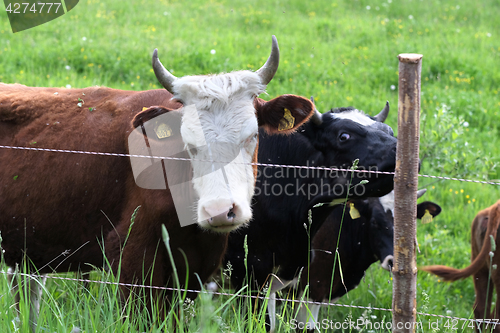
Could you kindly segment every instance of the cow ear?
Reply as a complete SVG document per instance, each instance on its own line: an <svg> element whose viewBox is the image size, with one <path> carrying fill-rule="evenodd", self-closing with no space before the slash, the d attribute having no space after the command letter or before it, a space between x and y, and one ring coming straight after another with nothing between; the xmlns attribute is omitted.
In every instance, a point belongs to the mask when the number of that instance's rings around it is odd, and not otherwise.
<svg viewBox="0 0 500 333"><path fill-rule="evenodd" d="M492 223L500 224L500 201L498 201L492 208L490 212L489 217L490 221L497 221Z"/></svg>
<svg viewBox="0 0 500 333"><path fill-rule="evenodd" d="M152 119L158 116L166 113L172 111L172 109L166 108L162 106L152 106L148 108L143 108L143 110L137 114L135 116L132 121L132 128L136 128L147 122L147 121Z"/></svg>
<svg viewBox="0 0 500 333"><path fill-rule="evenodd" d="M417 218L420 219L428 212L430 214L434 217L440 214L441 210L441 207L433 202L426 201L417 205Z"/></svg>
<svg viewBox="0 0 500 333"><path fill-rule="evenodd" d="M314 105L309 99L294 95L282 95L267 102L259 98L256 98L254 104L257 114L258 122L259 126L264 128L269 133L289 134L295 131L300 126L309 119L315 109Z"/></svg>

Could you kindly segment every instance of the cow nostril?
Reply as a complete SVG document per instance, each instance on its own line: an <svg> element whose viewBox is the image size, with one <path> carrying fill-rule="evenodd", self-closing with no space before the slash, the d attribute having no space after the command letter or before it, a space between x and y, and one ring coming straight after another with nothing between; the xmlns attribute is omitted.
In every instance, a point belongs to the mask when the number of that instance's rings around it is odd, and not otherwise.
<svg viewBox="0 0 500 333"><path fill-rule="evenodd" d="M227 214L228 220L231 220L235 218L236 216L236 214L234 212L234 208L231 208L228 212Z"/></svg>
<svg viewBox="0 0 500 333"><path fill-rule="evenodd" d="M390 269L391 271L393 266L393 261L391 258L388 262L388 265Z"/></svg>
<svg viewBox="0 0 500 333"><path fill-rule="evenodd" d="M236 213L236 208L233 203L227 210L217 209L211 209L206 207L204 208L207 215L206 221L213 227L216 227L225 225L234 224L237 216Z"/></svg>

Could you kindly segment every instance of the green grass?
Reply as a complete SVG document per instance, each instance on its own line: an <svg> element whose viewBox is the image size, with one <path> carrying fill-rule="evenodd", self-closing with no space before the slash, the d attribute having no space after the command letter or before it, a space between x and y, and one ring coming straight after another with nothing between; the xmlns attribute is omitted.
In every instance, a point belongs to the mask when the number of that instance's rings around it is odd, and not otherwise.
<svg viewBox="0 0 500 333"><path fill-rule="evenodd" d="M0 82L16 82L32 86L81 87L99 85L131 90L159 88L151 68L151 55L154 48L158 48L160 59L176 76L259 68L269 55L272 34L277 36L281 52L281 63L277 74L262 97L268 99L284 93L314 96L319 110L326 111L333 107L353 105L374 115L389 100L393 109L386 123L397 129L398 53L423 53L422 72L421 173L481 180L500 180L500 99L499 94L500 26L497 21L500 3L494 0L426 1L415 0L301 1L276 2L262 1L105 1L83 0L69 13L44 25L12 35L6 13L0 10ZM470 224L477 211L493 204L500 196L499 186L420 178L419 184L430 189L422 200L431 200L441 205L444 211L430 224L418 226L418 238L421 252L417 256L417 265L440 264L463 267L470 261ZM49 280L41 309L40 325L52 332L70 331L73 326L79 326L87 332L132 332L148 327L142 316L129 316L133 308L118 306L116 287L91 283L89 290L78 290L78 282ZM224 296L213 297L205 294L185 310L188 331L215 332L263 332L261 313L247 323L240 311L239 302ZM424 273L418 273L417 311L467 318L471 316L474 293L471 279L450 284ZM390 274L373 264L360 286L338 302L344 304L391 308L392 286ZM321 317L340 322L373 316L372 321L391 321L390 312L337 307L322 309ZM0 332L13 332L14 312L6 278L0 277ZM289 332L290 307L279 307L283 320L279 321L282 332ZM166 323L158 323L152 331L170 331L173 320L171 314ZM425 329L435 317L419 316ZM107 274L95 272L92 279L114 279ZM445 328L446 319L439 319L440 331L452 331Z"/></svg>

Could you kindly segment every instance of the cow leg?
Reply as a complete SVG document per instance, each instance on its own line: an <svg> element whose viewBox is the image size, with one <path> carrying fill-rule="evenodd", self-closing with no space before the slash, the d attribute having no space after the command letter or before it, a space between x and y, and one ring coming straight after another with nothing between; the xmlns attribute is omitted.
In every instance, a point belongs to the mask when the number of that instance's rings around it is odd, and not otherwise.
<svg viewBox="0 0 500 333"><path fill-rule="evenodd" d="M30 322L31 331L35 332L37 325L38 318L40 307L40 303L43 290L42 286L45 285L46 279L47 278L44 274L39 282L37 278L28 276L26 277L29 290L28 299L30 306L29 320ZM8 278L12 294L14 298L15 303L15 307L17 314L17 320L20 321L20 307L19 278L14 269L8 267Z"/></svg>
<svg viewBox="0 0 500 333"><path fill-rule="evenodd" d="M311 332L319 331L318 318L319 314L320 306L319 304L311 304L307 305L301 302L299 308L297 316L297 323L301 327L308 328L312 328L307 330L307 332ZM307 297L305 300L308 301Z"/></svg>
<svg viewBox="0 0 500 333"><path fill-rule="evenodd" d="M496 319L500 319L500 303L499 305L500 297L500 274L498 270L499 269L500 269L496 263L499 261L494 259L494 262L497 266L497 268L492 270L492 281L495 289L496 295L496 300L495 304L494 313L492 313L491 318ZM493 331L495 333L500 333L500 322L499 324L495 324Z"/></svg>
<svg viewBox="0 0 500 333"><path fill-rule="evenodd" d="M276 327L276 292L283 289L289 285L292 284L292 285L296 283L298 279L290 280L281 280L273 276L271 279L271 283L270 298L268 302L268 308L269 324L270 328L269 332L274 332Z"/></svg>
<svg viewBox="0 0 500 333"><path fill-rule="evenodd" d="M275 332L276 324L276 294L277 293L274 292L270 293L270 298L268 302L268 307L269 325L270 327L269 332L271 333Z"/></svg>
<svg viewBox="0 0 500 333"><path fill-rule="evenodd" d="M491 312L491 305L493 290L493 284L491 279L488 284L489 270L490 269L484 268L477 273L473 275L474 287L475 287L476 297L474 305L474 314L476 319L489 319ZM484 332L486 325L481 325L476 322L476 332ZM488 290L488 294L486 296L486 290ZM477 327L481 327L481 331Z"/></svg>
<svg viewBox="0 0 500 333"><path fill-rule="evenodd" d="M497 298L494 311L496 312L491 316L491 317L498 320L499 318L500 320L500 306L498 303L500 299L500 294L498 290L498 285L495 283L496 294ZM500 323L496 323L492 332L495 333L500 333Z"/></svg>

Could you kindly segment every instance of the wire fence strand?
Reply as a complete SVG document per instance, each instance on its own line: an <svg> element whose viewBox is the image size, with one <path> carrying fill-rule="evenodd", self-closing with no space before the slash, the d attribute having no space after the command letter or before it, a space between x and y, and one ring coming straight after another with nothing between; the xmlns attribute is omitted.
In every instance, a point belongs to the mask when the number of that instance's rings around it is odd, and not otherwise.
<svg viewBox="0 0 500 333"><path fill-rule="evenodd" d="M117 153L87 151L59 149L43 148L29 147L0 145L0 148L7 149L12 149L34 151L81 154L104 156L109 156L135 158L160 159L186 161L193 160L189 158L185 158L166 156L156 156L140 155ZM249 163L232 161L231 163L253 165L264 167L275 167L297 169L302 169L335 172L345 172L368 173L377 174L394 175L396 172L388 172L375 170L357 169L348 169L332 167L310 166L305 166L252 162ZM453 177L439 176L420 174L417 176L421 177L442 180L448 180L484 184L495 185L500 186L500 182L487 181L466 179ZM203 160L200 161L209 162L226 163L226 162Z"/></svg>
<svg viewBox="0 0 500 333"><path fill-rule="evenodd" d="M249 295L245 294L211 291L205 289L201 290L155 286L149 285L125 283L107 281L73 278L49 275L42 275L22 273L17 272L0 271L1 274L8 275L19 275L34 278L47 278L56 280L77 282L86 283L92 283L108 285L114 285L135 288L142 288L169 291L174 291L187 292L199 294L201 293L220 296L229 297L249 298L254 299L269 300L272 298L265 296ZM348 304L341 304L329 302L318 302L314 301L289 298L274 298L275 300L287 303L306 304L311 305L330 306L368 310L375 310L388 312L392 312L394 310L384 308L368 306L364 306ZM465 318L443 315L434 314L417 311L417 315L446 319L461 321L470 321L492 325L500 325L499 321L493 321L486 319L477 319Z"/></svg>

